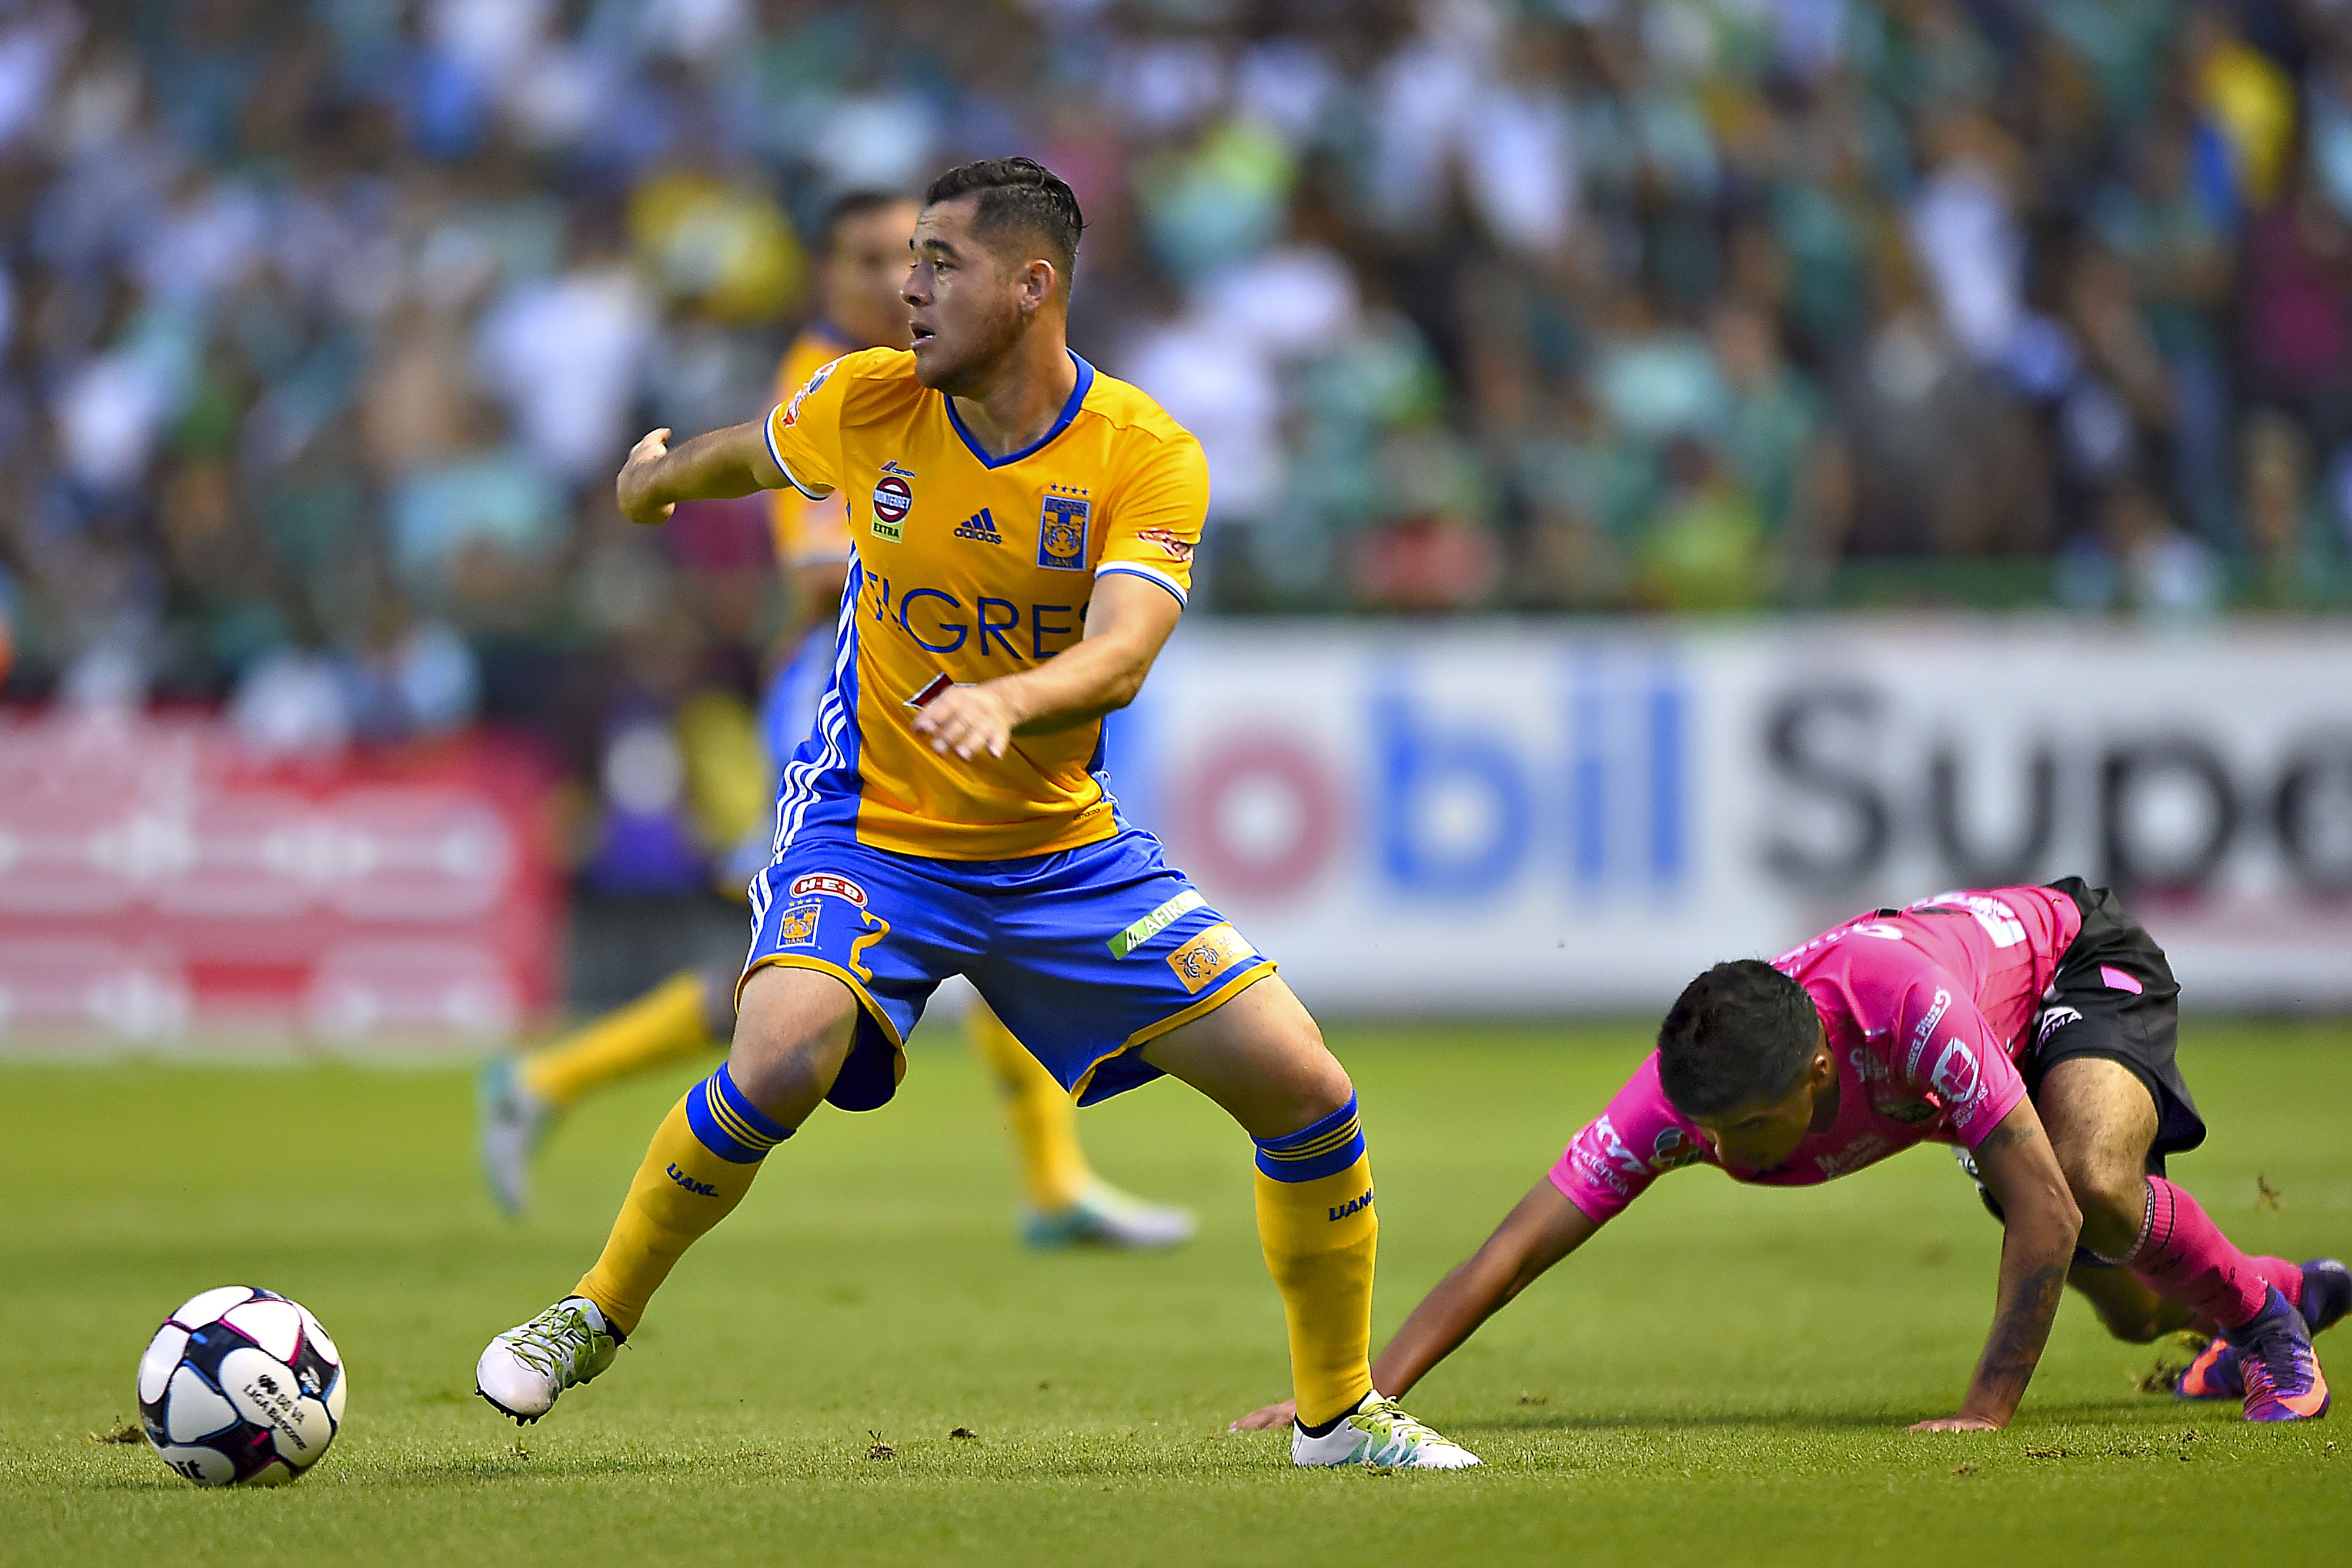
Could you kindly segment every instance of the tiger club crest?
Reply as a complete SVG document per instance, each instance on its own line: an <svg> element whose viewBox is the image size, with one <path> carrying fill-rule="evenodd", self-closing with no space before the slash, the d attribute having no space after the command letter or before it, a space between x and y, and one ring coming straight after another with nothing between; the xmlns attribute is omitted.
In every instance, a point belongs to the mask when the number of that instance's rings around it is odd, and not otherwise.
<svg viewBox="0 0 2352 1568"><path fill-rule="evenodd" d="M1036 566L1055 570L1083 570L1086 565L1087 534L1090 519L1090 500L1081 495L1049 493L1042 499Z"/></svg>

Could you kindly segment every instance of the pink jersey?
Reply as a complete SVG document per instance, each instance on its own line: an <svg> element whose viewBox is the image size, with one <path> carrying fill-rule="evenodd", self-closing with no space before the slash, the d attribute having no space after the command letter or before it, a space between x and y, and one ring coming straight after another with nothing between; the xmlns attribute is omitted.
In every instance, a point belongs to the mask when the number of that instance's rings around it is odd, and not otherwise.
<svg viewBox="0 0 2352 1568"><path fill-rule="evenodd" d="M1850 1173L1925 1140L1975 1147L2025 1096L2016 1061L2026 1047L2038 1004L2082 925L2080 909L2064 892L2035 886L1946 894L1890 915L1868 915L1837 927L1772 961L1810 993L1823 1019L1840 1074L1839 1112L1829 1130L1809 1134L1782 1165L1763 1171L1724 1166L1734 1180L1769 1185L1810 1186ZM1674 1110L1662 1090L1654 1051L1602 1113L1576 1135L1549 1174L1553 1184L1597 1224L1614 1217L1664 1171L1692 1163L1722 1164L1691 1122Z"/></svg>

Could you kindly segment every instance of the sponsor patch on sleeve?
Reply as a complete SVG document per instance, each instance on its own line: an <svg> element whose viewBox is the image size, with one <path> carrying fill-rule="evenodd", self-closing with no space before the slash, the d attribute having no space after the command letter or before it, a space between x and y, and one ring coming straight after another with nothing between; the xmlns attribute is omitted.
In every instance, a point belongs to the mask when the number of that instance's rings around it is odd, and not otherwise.
<svg viewBox="0 0 2352 1568"><path fill-rule="evenodd" d="M1933 1069L1931 1086L1954 1119L1961 1119L1975 1103L1981 1086L1979 1062L1965 1042L1955 1039L1947 1045Z"/></svg>
<svg viewBox="0 0 2352 1568"><path fill-rule="evenodd" d="M1669 1125L1659 1133L1654 1142L1650 1164L1653 1169L1663 1173L1704 1160L1703 1146L1678 1126Z"/></svg>
<svg viewBox="0 0 2352 1568"><path fill-rule="evenodd" d="M1937 1026L1949 1008L1952 999L1949 990L1939 987L1934 994L1931 1007L1919 1020L1912 1034L1905 1068L1906 1078L1916 1079L1927 1046Z"/></svg>
<svg viewBox="0 0 2352 1568"><path fill-rule="evenodd" d="M790 427L795 425L802 407L806 399L822 388L840 361L836 360L820 368L793 395L785 405L778 422L782 426Z"/></svg>
<svg viewBox="0 0 2352 1568"><path fill-rule="evenodd" d="M1647 1175L1641 1161L1635 1157L1618 1134L1610 1117L1604 1114L1582 1129L1567 1151L1567 1161L1571 1172L1590 1186L1596 1186L1625 1198L1633 1195L1632 1178Z"/></svg>
<svg viewBox="0 0 2352 1568"><path fill-rule="evenodd" d="M1142 528L1136 531L1137 538L1156 544L1170 559L1180 562L1188 561L1193 554L1194 545L1172 530L1161 528Z"/></svg>

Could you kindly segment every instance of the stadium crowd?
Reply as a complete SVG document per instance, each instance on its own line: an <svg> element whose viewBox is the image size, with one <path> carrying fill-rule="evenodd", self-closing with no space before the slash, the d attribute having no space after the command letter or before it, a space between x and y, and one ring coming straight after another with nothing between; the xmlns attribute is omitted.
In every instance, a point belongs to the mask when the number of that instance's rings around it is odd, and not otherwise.
<svg viewBox="0 0 2352 1568"><path fill-rule="evenodd" d="M18 645L14 694L225 699L257 735L288 742L434 732L486 711L583 737L712 682L749 689L779 608L758 506L710 506L656 536L618 519L609 482L630 439L656 423L695 431L761 413L783 336L803 311L811 231L834 193L914 185L955 157L1029 152L1069 178L1089 211L1072 332L1081 352L1149 390L1203 438L1216 476L1202 599L1218 611L1704 610L1828 603L2043 604L2145 614L2330 611L2352 595L2352 13L2347 0L14 0L0 12L0 597Z"/></svg>

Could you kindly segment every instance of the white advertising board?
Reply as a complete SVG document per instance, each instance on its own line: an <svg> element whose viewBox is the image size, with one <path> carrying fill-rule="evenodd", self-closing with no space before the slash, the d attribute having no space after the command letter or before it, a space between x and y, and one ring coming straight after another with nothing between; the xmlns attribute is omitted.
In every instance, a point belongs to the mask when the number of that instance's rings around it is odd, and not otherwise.
<svg viewBox="0 0 2352 1568"><path fill-rule="evenodd" d="M1139 704L1115 723L1108 758L1120 800L1315 1006L1337 1012L1652 1012L1717 958L1774 953L1857 911L1961 887L2080 875L2116 888L2170 952L2189 1005L2296 1010L2352 1007L2352 629L2249 623L2174 630L2012 620L1830 619L1730 628L1540 623L1433 628L1328 622L1188 627L1170 647Z"/></svg>

